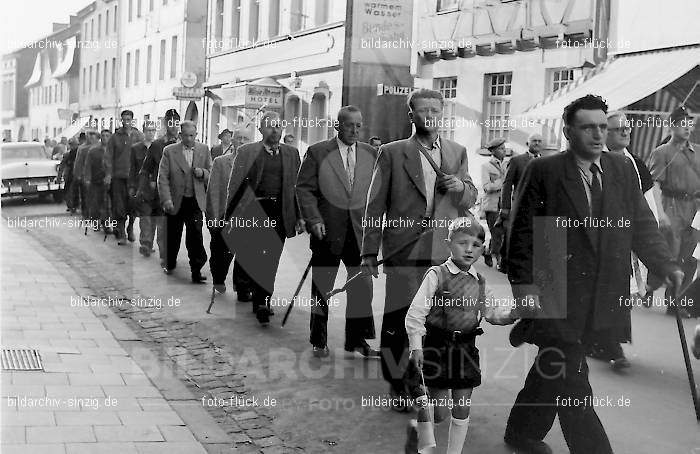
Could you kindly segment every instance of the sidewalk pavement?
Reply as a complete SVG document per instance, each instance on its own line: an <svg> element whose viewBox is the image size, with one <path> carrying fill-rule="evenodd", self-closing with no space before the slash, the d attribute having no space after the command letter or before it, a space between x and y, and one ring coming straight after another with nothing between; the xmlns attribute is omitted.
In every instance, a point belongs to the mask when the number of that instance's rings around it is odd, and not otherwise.
<svg viewBox="0 0 700 454"><path fill-rule="evenodd" d="M54 267L36 251L23 232L10 229L3 224L0 230L2 256L1 303L2 348L15 347L39 349L45 371L1 371L1 449L3 454L26 453L100 454L107 453L132 454L178 453L195 454L207 452L178 413L163 396L133 359L120 345L101 320L105 315L97 315L88 307L71 307L71 297L76 298L80 295Z"/></svg>

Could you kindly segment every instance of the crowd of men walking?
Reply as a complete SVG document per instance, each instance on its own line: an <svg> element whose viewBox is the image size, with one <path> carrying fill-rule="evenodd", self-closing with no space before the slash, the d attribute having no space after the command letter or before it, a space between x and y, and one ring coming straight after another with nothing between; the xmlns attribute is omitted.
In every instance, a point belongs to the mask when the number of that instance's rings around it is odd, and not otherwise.
<svg viewBox="0 0 700 454"><path fill-rule="evenodd" d="M196 140L196 124L181 120L174 108L165 112L165 134L155 140L156 124L146 122L139 133L133 126L133 112L121 112L122 127L116 131L88 129L83 140L70 139L62 164L68 209L96 221L95 229L114 234L119 245L134 241L134 219L140 218L139 252L147 258L154 252L155 239L163 272L169 276L176 267L183 229L193 284L207 281L201 271L208 259L215 291L226 292L227 273L233 261L232 282L239 301L250 301L260 324L269 324L276 272L286 239L306 231L310 234L312 293L309 340L316 358L329 356L327 329L329 298L341 261L349 274L344 350L379 358L396 410L404 412L417 392L415 377L425 375L423 392L436 396L452 388L452 397L469 395L481 382L475 338L482 333L471 311L476 307L487 313L488 282L469 267L483 254L486 264L507 272L515 300L507 317L486 316L491 323L516 323L509 338L514 347L528 341L541 348L509 417L504 440L522 452L551 453L543 440L558 413L571 452L612 453L606 434L591 405L560 406L566 396L585 402L592 395L585 355L611 360L614 367L629 367L619 344L631 336L630 309L619 302L636 292L643 297L666 282L670 294L694 274L692 223L700 187L700 158L689 143L688 113L683 107L673 112L670 141L653 152L650 172L641 160L628 151L630 128L622 112L608 112L604 100L592 94L572 102L562 114L569 150L542 158L543 140L538 133L528 137L528 151L505 162L505 139L494 139L487 146L493 156L482 168L483 195L480 203L492 239L487 247L480 223L471 214L479 193L470 176L466 148L438 134L444 101L440 92L419 88L408 97L409 117L415 132L409 138L374 146L358 141L363 124L361 109L347 105L338 112L335 137L309 146L302 162L298 150L282 138L282 122L277 112L264 112L259 125L262 140L250 144L245 131L221 131L221 144L209 148ZM379 351L366 342L377 337L372 314L373 283L381 263L387 279ZM447 453L461 452L469 417L469 407L453 409ZM429 452L436 447L432 431L420 418L406 448L410 452ZM447 310L436 301L438 295L477 297L479 305ZM427 360L431 348L438 352L435 361L459 360L430 377ZM209 258L201 234L205 224L211 233ZM641 269L644 264L657 279L645 280ZM600 226L601 219L611 219L615 228ZM564 363L566 374L555 373Z"/></svg>

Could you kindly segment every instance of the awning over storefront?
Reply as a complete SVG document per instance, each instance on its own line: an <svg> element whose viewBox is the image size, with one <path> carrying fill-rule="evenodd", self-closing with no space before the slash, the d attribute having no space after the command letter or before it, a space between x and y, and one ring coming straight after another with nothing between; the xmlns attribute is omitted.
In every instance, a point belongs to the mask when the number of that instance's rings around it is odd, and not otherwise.
<svg viewBox="0 0 700 454"><path fill-rule="evenodd" d="M87 125L90 120L90 116L86 116L74 121L57 136L53 139L59 141L61 137L70 138L80 133L83 128Z"/></svg>
<svg viewBox="0 0 700 454"><path fill-rule="evenodd" d="M76 56L76 52L75 52L77 44L75 35L67 40L64 44L66 48L63 60L61 61L52 75L53 78L57 78L65 76L69 71L73 65Z"/></svg>
<svg viewBox="0 0 700 454"><path fill-rule="evenodd" d="M588 74L528 109L518 116L523 119L538 120L544 122L560 119L565 106L577 98L590 94L600 95L605 99L611 111L624 108L667 86L682 77L700 64L700 46L621 55L598 66Z"/></svg>
<svg viewBox="0 0 700 454"><path fill-rule="evenodd" d="M41 81L41 53L37 53L37 54L33 70L31 76L27 82L24 87L28 88L35 85Z"/></svg>

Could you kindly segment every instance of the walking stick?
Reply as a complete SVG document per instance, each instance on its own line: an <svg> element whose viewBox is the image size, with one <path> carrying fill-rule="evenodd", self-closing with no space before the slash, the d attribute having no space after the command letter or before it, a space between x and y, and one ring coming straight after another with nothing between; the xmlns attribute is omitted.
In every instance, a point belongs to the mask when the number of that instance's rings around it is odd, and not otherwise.
<svg viewBox="0 0 700 454"><path fill-rule="evenodd" d="M692 396L696 418L700 423L700 403L698 400L697 390L694 378L694 376L688 350L684 328L678 309L678 305L676 305L674 313L679 334L685 365L690 387L691 396ZM688 289L692 285L693 281L691 281L682 292L677 293L675 296L683 295Z"/></svg>
<svg viewBox="0 0 700 454"><path fill-rule="evenodd" d="M419 240L426 234L434 231L434 228L430 228L425 230L418 236L407 242L399 247L390 254L385 257L381 260L377 262L377 266L381 265L394 256L401 252L406 248L417 242ZM345 285L340 288L332 290L326 293L326 298L328 299L337 294L343 292L347 291L347 286L354 280L364 274L366 274L366 270L362 270L354 275L346 281Z"/></svg>
<svg viewBox="0 0 700 454"><path fill-rule="evenodd" d="M283 318L281 327L284 327L291 312L293 308L295 300L299 293L304 282L307 277L311 267L311 260L310 260L306 267L301 279L298 284L296 288L295 292Z"/></svg>
<svg viewBox="0 0 700 454"><path fill-rule="evenodd" d="M206 311L207 314L211 314L211 310L213 305L215 301L215 289L212 285L212 291L210 301L210 303Z"/></svg>

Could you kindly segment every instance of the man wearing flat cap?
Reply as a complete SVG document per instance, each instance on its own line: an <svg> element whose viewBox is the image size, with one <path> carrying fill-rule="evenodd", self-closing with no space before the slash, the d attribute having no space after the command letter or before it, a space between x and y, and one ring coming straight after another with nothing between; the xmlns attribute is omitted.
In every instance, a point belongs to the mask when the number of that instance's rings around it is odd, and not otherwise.
<svg viewBox="0 0 700 454"><path fill-rule="evenodd" d="M502 223L495 224L499 217L499 202L506 173L506 164L504 160L506 152L504 138L494 138L487 144L486 148L491 152L492 156L488 161L482 165L482 187L484 192L484 196L482 200L482 210L485 214L486 219L491 237L488 248L484 254L484 261L490 268L493 264L493 256L495 255L499 268L501 263L500 250L504 235L504 231Z"/></svg>
<svg viewBox="0 0 700 454"><path fill-rule="evenodd" d="M212 160L216 159L218 157L228 153L232 152L234 147L232 142L232 138L233 134L229 129L225 129L219 133L218 138L220 140L220 144L213 146L211 150Z"/></svg>
<svg viewBox="0 0 700 454"><path fill-rule="evenodd" d="M696 198L700 190L700 150L696 150L689 140L694 124L694 117L684 105L673 110L668 120L672 137L668 142L658 147L652 152L650 169L654 182L654 193L659 215L659 225L669 245L672 255L681 265L686 277L686 281L691 280L696 266L692 254L696 243L691 225L696 209ZM667 288L665 303L669 301L671 294ZM669 305L669 313L674 306Z"/></svg>

